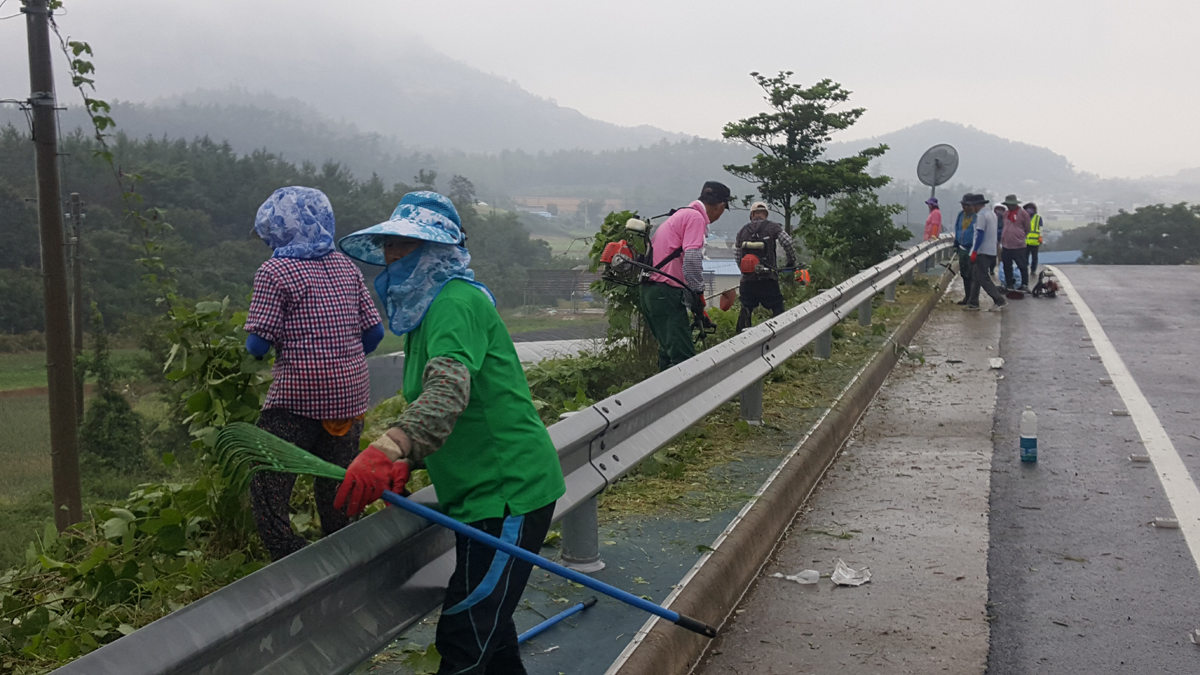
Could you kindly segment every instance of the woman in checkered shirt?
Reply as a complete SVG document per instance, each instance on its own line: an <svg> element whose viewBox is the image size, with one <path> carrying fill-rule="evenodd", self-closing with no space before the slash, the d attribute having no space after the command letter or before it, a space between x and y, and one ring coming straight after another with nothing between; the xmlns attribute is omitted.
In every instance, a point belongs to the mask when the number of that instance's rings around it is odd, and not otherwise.
<svg viewBox="0 0 1200 675"><path fill-rule="evenodd" d="M357 267L348 257L334 250L335 220L327 195L316 189L295 186L278 189L257 211L254 232L275 250L271 258L262 264L255 276L251 303L245 326L248 350L259 359L275 347L274 378L264 403L258 426L332 463L346 468L357 455L364 414L368 408L369 380L365 355L376 349L384 334L382 322ZM292 474L260 472L252 478L250 493L259 536L274 561L307 545L291 528L289 503L296 476ZM339 482L317 477L314 491L323 534L328 535L349 523L346 513L332 506Z"/></svg>

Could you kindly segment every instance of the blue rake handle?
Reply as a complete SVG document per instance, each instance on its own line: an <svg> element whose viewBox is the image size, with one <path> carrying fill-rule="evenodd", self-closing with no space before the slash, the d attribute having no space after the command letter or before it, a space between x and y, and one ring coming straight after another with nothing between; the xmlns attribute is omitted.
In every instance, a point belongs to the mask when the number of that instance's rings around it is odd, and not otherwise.
<svg viewBox="0 0 1200 675"><path fill-rule="evenodd" d="M547 571L671 622L690 631L712 638L716 638L716 629L698 620L685 616L622 590L555 563L541 556L501 540L493 536L389 491L384 491L382 498L387 502L467 537L541 568Z"/></svg>
<svg viewBox="0 0 1200 675"><path fill-rule="evenodd" d="M549 618L523 633L518 636L518 644L522 644L545 631L556 624L595 605L598 600L593 596Z"/></svg>

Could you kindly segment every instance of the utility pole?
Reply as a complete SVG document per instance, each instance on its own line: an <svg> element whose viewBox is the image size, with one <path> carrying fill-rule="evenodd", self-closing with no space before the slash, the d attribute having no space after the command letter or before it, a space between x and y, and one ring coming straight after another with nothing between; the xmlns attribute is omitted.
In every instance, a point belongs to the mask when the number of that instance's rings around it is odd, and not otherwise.
<svg viewBox="0 0 1200 675"><path fill-rule="evenodd" d="M45 313L45 324L55 525L61 531L82 520L82 511L74 387L72 340L65 255L65 237L60 184L57 168L57 132L49 23L50 13L47 0L25 0L21 11L26 15L31 91L29 103L32 109Z"/></svg>
<svg viewBox="0 0 1200 675"><path fill-rule="evenodd" d="M73 277L73 284L71 299L75 364L79 363L83 351L84 301L82 289L82 259L81 238L82 210L80 194L72 192L70 196L70 200L73 229L70 247ZM84 377L82 372L76 374L74 385L77 426L82 424L84 413Z"/></svg>

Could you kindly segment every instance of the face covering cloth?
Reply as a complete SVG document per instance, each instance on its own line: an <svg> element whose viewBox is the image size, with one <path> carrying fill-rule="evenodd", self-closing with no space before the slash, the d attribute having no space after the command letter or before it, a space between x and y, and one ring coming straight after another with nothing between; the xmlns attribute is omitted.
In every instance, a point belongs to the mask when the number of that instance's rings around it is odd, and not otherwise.
<svg viewBox="0 0 1200 675"><path fill-rule="evenodd" d="M485 285L475 280L473 271L469 269L470 255L465 248L456 245L424 242L418 249L388 266L374 279L374 286L385 307L389 326L396 335L403 335L415 329L423 319L430 305L447 283L454 279L461 279L480 289L494 305L496 301L493 295Z"/></svg>

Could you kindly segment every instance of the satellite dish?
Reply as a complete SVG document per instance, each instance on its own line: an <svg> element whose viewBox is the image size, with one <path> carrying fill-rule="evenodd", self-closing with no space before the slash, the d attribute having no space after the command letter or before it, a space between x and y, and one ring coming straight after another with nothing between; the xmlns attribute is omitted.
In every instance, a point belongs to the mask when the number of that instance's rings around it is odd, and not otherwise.
<svg viewBox="0 0 1200 675"><path fill-rule="evenodd" d="M917 175L921 183L932 187L934 193L937 186L947 182L954 174L958 165L958 154L956 149L948 144L940 144L932 147L923 154L918 163L917 170Z"/></svg>

